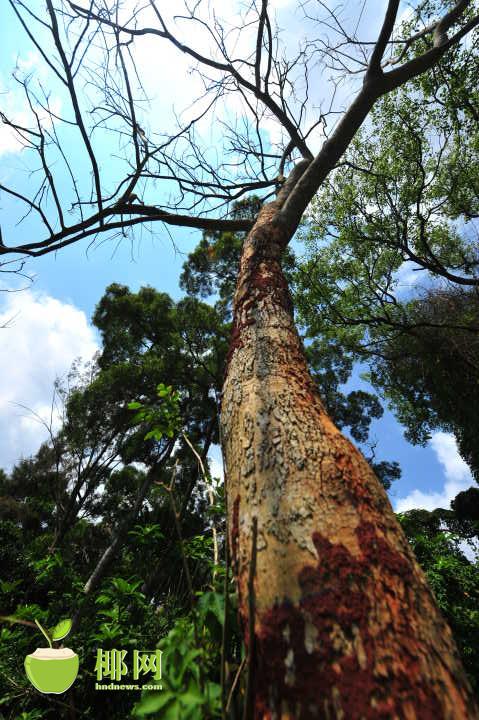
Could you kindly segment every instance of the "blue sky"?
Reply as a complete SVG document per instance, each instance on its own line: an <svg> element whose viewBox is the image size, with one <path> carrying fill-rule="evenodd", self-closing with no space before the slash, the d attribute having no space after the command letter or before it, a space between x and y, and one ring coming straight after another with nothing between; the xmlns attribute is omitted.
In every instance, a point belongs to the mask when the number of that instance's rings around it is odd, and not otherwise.
<svg viewBox="0 0 479 720"><path fill-rule="evenodd" d="M48 422L53 383L56 376L64 374L77 356L88 358L97 348L98 338L89 322L94 308L109 283L117 282L129 285L133 291L146 283L179 298L178 278L186 255L202 237L198 231L170 228L171 237L159 224L151 234L145 230L135 232L134 240L106 242L89 249L86 244L78 244L30 262L26 269L35 279L24 292L10 293L0 292L0 325L8 321L8 326L1 330L2 348L0 352L0 466L7 467L21 455L34 452L46 434L39 418ZM383 418L372 425L372 435L377 441L377 459L399 460L404 477L392 486L391 499L397 508L446 506L456 493L472 484L468 468L458 455L454 439L445 433L436 433L426 448L414 447L404 440L403 432L391 413L386 410ZM0 26L2 53L0 64L0 105L17 114L23 112L21 96L8 79L17 60L25 69L43 72L37 54L6 11L7 21ZM143 60L151 87L161 70L161 80L176 99L189 96L188 77L182 60L173 59L169 52L162 58L155 49L156 66L151 67L151 48L146 48ZM14 144L5 129L0 126L0 181L26 188L32 180L25 171L25 157ZM14 226L13 204L2 194L0 198L0 216L2 227L8 229L7 244L23 240L37 230L31 225ZM78 172L86 171L85 156L73 146L71 154ZM155 107L161 121L171 109L165 95ZM105 174L109 177L108 157L114 148L102 147ZM40 416L35 419L14 403L31 407ZM370 5L372 16L379 17L383 2ZM278 13L287 11L288 0L277 0ZM18 287L16 279L4 278L2 287ZM214 468L219 472L219 452L214 452ZM351 381L357 388L360 381L357 371ZM301 30L296 18L292 27L299 34ZM47 72L43 81L48 84L50 79ZM177 74L170 72L173 61Z"/></svg>

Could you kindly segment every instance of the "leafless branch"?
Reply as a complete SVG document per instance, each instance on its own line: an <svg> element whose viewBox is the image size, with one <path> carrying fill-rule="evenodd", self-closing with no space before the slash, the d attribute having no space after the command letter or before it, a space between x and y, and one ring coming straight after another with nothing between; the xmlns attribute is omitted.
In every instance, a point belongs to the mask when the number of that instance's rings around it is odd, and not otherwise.
<svg viewBox="0 0 479 720"><path fill-rule="evenodd" d="M229 215L234 202L253 193L266 202L276 193L276 222L283 226L285 237L291 238L316 191L340 161L377 99L435 66L450 48L457 46L479 23L472 0L460 0L433 21L422 22L422 5L417 6L409 23L398 25L398 0L390 0L376 39L368 37L364 26L365 2L354 19L347 16L345 8L331 8L325 3L306 0L300 5L309 37L299 42L296 52L285 45L267 0L253 0L234 22L221 21L215 9L204 0L189 4L170 18L155 0L149 0L128 13L115 0L46 0L46 14L41 17L27 0L7 0L21 30L34 45L62 96L62 111L58 110L49 91L30 74L14 73L29 110L31 126L2 109L0 119L16 139L32 172L31 194L4 181L0 187L18 206L20 219L28 224L30 238L21 243L4 240L0 245L1 257L37 257L83 240L108 237L154 223L207 230L249 231L253 221L234 219ZM157 42L158 52L169 47L193 62L192 74L204 89L187 110L175 115L175 126L167 132L151 126L151 99L143 87L136 45L147 40ZM76 171L78 153L84 153L91 172L90 191ZM344 109L346 80L357 93ZM329 100L318 79L323 81L331 72ZM210 141L206 141L205 124L212 128ZM62 166L70 183L60 182ZM278 138L271 136L271 123L277 130Z"/></svg>

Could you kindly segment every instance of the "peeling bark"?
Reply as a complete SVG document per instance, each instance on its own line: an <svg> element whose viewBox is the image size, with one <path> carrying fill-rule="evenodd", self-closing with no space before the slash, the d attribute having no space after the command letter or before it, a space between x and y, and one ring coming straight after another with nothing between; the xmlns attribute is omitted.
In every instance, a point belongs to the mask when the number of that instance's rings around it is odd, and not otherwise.
<svg viewBox="0 0 479 720"><path fill-rule="evenodd" d="M302 345L294 324L292 304L280 264L281 253L289 239L278 218L278 201L263 208L244 245L234 305L234 323L222 400L221 425L228 482L229 538L233 567L238 583L240 613L246 645L251 645L254 717L265 720L356 719L403 718L407 720L473 719L479 717L450 630L442 617L390 505L387 495L360 452L339 432L326 413L308 369ZM249 591L253 528L257 521L256 570L254 581L254 634L249 632Z"/></svg>

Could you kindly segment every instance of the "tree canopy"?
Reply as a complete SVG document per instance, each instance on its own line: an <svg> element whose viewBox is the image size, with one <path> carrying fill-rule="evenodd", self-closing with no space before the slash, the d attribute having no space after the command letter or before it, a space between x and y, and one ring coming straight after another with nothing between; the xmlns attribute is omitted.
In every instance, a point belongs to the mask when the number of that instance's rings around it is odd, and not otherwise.
<svg viewBox="0 0 479 720"><path fill-rule="evenodd" d="M370 380L384 394L414 442L426 442L434 428L454 432L462 454L477 476L476 390L478 325L477 321L478 251L477 205L479 182L477 158L479 105L478 90L479 65L475 45L457 49L432 71L379 101L371 114L369 125L359 132L344 157L313 203L310 221L303 232L308 252L295 273L296 299L300 317L311 337L334 337L345 351L370 364Z"/></svg>

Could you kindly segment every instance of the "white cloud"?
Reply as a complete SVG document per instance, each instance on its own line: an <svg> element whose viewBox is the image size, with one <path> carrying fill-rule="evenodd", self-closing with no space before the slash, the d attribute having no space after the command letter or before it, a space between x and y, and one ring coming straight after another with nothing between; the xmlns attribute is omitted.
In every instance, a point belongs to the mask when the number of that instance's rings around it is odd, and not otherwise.
<svg viewBox="0 0 479 720"><path fill-rule="evenodd" d="M85 360L89 360L98 348L93 328L89 325L85 314L73 305L62 302L52 297L28 291L8 295L0 294L0 339L1 343L0 362L0 467L7 469L21 456L27 456L35 452L47 434L39 419L18 407L17 403L28 407L47 422L50 418L54 380L69 370L74 359L81 357Z"/></svg>
<svg viewBox="0 0 479 720"><path fill-rule="evenodd" d="M441 432L437 432L432 437L430 443L438 458L439 462L443 465L446 477L452 481L460 482L471 478L469 467L465 461L460 457L455 439L452 434Z"/></svg>
<svg viewBox="0 0 479 720"><path fill-rule="evenodd" d="M444 470L445 481L442 490L426 493L416 488L404 498L398 498L395 503L395 511L400 512L416 508L426 509L431 511L438 507L449 508L451 500L460 492L469 488L473 483L472 475L468 466L459 454L456 441L452 434L441 432L435 432L430 441L430 444Z"/></svg>

